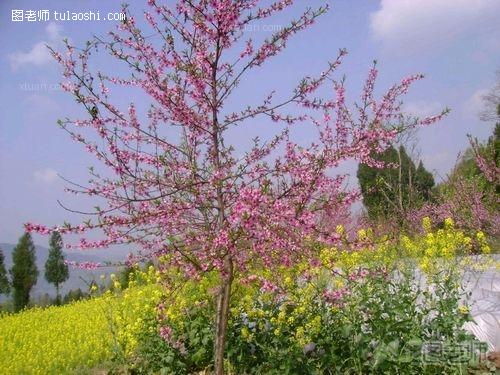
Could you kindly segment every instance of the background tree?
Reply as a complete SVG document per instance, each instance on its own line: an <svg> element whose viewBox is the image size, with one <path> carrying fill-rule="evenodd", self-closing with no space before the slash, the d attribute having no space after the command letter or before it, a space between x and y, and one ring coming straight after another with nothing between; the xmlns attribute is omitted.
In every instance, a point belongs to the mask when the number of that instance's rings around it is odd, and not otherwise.
<svg viewBox="0 0 500 375"><path fill-rule="evenodd" d="M36 265L36 259L35 248L30 233L26 233L22 235L12 253L13 266L10 270L13 292L14 311L18 311L26 307L29 302L30 296L30 291L37 282L38 272Z"/></svg>
<svg viewBox="0 0 500 375"><path fill-rule="evenodd" d="M458 162L448 177L439 187L439 192L445 197L450 197L458 192L457 189L462 189L461 185L466 184L473 186L476 192L481 194L480 198L486 209L498 212L499 208L498 197L500 193L500 72L498 72L496 85L490 91L487 95L483 96L484 108L480 115L481 120L495 124L492 135L486 141L482 142L468 134L470 147L464 151Z"/></svg>
<svg viewBox="0 0 500 375"><path fill-rule="evenodd" d="M0 294L4 294L6 295L10 293L10 284L5 266L5 258L2 250L0 248Z"/></svg>
<svg viewBox="0 0 500 375"><path fill-rule="evenodd" d="M153 256L163 255L163 266L182 270L185 276L193 278L207 272L216 274L214 330L214 365L216 374L222 374L232 286L254 267L272 268L292 265L315 250L309 245L312 239L330 244L338 241L338 235L326 229L323 217L335 218L339 208L349 207L357 198L357 192L345 190L344 177L331 172L344 160L353 159L372 165L371 149L383 151L399 131L400 98L421 75L410 76L393 86L379 99L374 99L374 86L377 74L375 66L370 70L359 104L353 113L345 101L344 79L335 77L335 72L346 53L343 49L319 74L301 79L291 93L276 94L274 89L258 103L246 103L236 109L235 90L241 81L257 82L249 74L283 51L293 35L313 24L328 9L307 7L302 15L264 39L247 33L250 24L262 22L293 5L293 1L279 1L268 5L249 0L177 1L175 5L159 5L151 0L152 11L144 14L157 39L139 28L135 18L129 11L119 30L110 33L108 39L96 38L81 49L67 44L67 52L52 51L64 70L63 88L74 96L90 115L86 118L60 120L59 125L101 162L105 172L91 169L92 178L88 186L75 186L72 192L103 198L107 207L96 207L93 219L82 224L51 228L27 223L26 229L47 234L54 230L64 233L80 233L98 229L105 237L97 241L82 240L74 246L81 248L102 248L115 244L134 243ZM139 89L149 97L150 105L142 111L133 103L121 110L113 99L116 86L122 99L130 88ZM103 50L130 70L131 75L111 76L99 70L99 60L90 58ZM255 136L248 148L237 150L229 134L244 134L250 141L254 123L269 121L270 134ZM317 134L315 142L294 141L290 129L299 125ZM334 86L335 98L319 97L326 84ZM439 115L410 124L416 126L438 121Z"/></svg>
<svg viewBox="0 0 500 375"><path fill-rule="evenodd" d="M45 279L50 283L54 284L56 288L56 303L60 304L61 301L60 296L60 285L66 281L69 277L69 271L68 266L65 262L64 255L62 249L63 244L61 236L59 232L52 232L49 243L49 254L45 266Z"/></svg>
<svg viewBox="0 0 500 375"><path fill-rule="evenodd" d="M480 120L487 122L500 123L500 69L496 73L496 80L495 84L489 91L489 92L482 97L483 103L483 108L480 114Z"/></svg>
<svg viewBox="0 0 500 375"><path fill-rule="evenodd" d="M416 199L418 204L422 204L423 203L431 200L431 192L435 185L434 177L431 172L425 169L422 161L420 160L417 168L415 172L415 179L414 181L417 195Z"/></svg>
<svg viewBox="0 0 500 375"><path fill-rule="evenodd" d="M449 175L447 180L450 182L458 178L463 178L472 181L474 179L481 189L496 192L496 194L500 194L499 176L500 170L498 169L500 164L500 123L497 123L493 130L493 134L484 142L479 142L476 138L469 136L470 147L465 150L459 159L457 163Z"/></svg>
<svg viewBox="0 0 500 375"><path fill-rule="evenodd" d="M453 218L457 226L464 230L474 232L481 230L497 241L500 235L500 204L498 199L500 192L500 172L495 144L498 144L498 126L496 126L494 135L485 142L479 142L470 136L471 147L466 150L455 167L445 180L439 184L433 192L433 200L408 215L409 220L417 227L423 217L431 217L434 224L439 225L447 218Z"/></svg>
<svg viewBox="0 0 500 375"><path fill-rule="evenodd" d="M500 236L500 203L498 199L500 191L500 73L497 73L497 83L483 99L484 108L480 115L481 120L495 123L492 135L484 143L469 135L470 147L466 149L458 160L457 164L443 182L438 185L433 196L434 202L427 204L409 215L410 219L416 227L424 216L431 217L438 226L448 217L453 218L457 226L462 229L474 232L480 230L485 232L498 243Z"/></svg>
<svg viewBox="0 0 500 375"><path fill-rule="evenodd" d="M381 169L379 165L374 167L363 163L359 163L357 175L363 197L363 203L371 219L384 219L390 217L403 221L407 211L419 206L431 198L431 191L434 185L434 179L431 173L427 171L420 160L417 168L403 145L396 148L392 145L381 153L374 155L375 159L384 165Z"/></svg>
<svg viewBox="0 0 500 375"><path fill-rule="evenodd" d="M477 167L481 170L483 177L487 180L486 188L494 191L497 195L500 194L500 104L500 71L497 71L495 84L486 95L482 96L484 108L480 115L480 119L486 122L495 124L493 132L486 143L480 144L477 139L473 139L469 134L469 138L476 162Z"/></svg>
<svg viewBox="0 0 500 375"><path fill-rule="evenodd" d="M77 289L73 289L71 290L64 296L63 301L64 305L72 302L81 300L89 297L89 294L84 292L79 288Z"/></svg>

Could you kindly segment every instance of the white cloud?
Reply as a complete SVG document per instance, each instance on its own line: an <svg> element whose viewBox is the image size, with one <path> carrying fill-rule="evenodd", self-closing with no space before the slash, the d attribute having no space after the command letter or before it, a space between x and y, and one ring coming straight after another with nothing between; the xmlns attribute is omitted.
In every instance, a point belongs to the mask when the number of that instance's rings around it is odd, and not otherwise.
<svg viewBox="0 0 500 375"><path fill-rule="evenodd" d="M421 100L417 101L408 102L404 103L403 110L405 113L421 118L423 118L440 114L445 108L442 104L436 101L430 102Z"/></svg>
<svg viewBox="0 0 500 375"><path fill-rule="evenodd" d="M39 170L35 171L33 175L34 179L37 183L50 184L57 180L58 176L57 172L54 170L50 168L46 168Z"/></svg>
<svg viewBox="0 0 500 375"><path fill-rule="evenodd" d="M46 32L50 41L58 41L64 38L60 34L62 27L55 23L56 22L52 22L48 24L46 28Z"/></svg>
<svg viewBox="0 0 500 375"><path fill-rule="evenodd" d="M372 33L375 39L381 42L386 46L405 50L414 49L442 47L451 41L463 36L471 37L486 37L498 29L498 14L500 14L500 1L496 0L381 0L379 9L370 14L370 25Z"/></svg>
<svg viewBox="0 0 500 375"><path fill-rule="evenodd" d="M53 60L46 46L49 43L60 43L63 37L60 33L61 29L56 23L52 22L47 25L45 31L47 36L47 40L40 41L34 44L32 48L27 52L17 51L10 54L8 56L12 69L14 70L23 65L31 64L39 66L47 64Z"/></svg>
<svg viewBox="0 0 500 375"><path fill-rule="evenodd" d="M484 88L485 89L480 89L475 92L468 98L463 107L464 115L470 116L476 118L478 117L480 112L484 109L485 104L484 103L483 97L490 92L490 89Z"/></svg>
<svg viewBox="0 0 500 375"><path fill-rule="evenodd" d="M22 65L29 64L33 64L38 66L43 65L51 61L51 57L47 50L46 42L39 42L34 45L30 51L26 53L22 52L15 52L9 55L9 57L11 64L11 68L15 69Z"/></svg>

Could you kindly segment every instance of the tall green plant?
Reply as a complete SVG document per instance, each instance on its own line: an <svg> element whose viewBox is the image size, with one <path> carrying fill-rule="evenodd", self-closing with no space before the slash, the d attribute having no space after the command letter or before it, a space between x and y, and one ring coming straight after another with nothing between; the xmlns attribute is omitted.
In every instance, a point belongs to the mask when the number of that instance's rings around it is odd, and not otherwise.
<svg viewBox="0 0 500 375"><path fill-rule="evenodd" d="M10 271L12 280L13 294L14 310L19 311L25 307L28 304L31 290L36 283L37 282L38 272L36 265L36 258L35 249L30 233L25 233L19 240L19 241L12 253L13 265Z"/></svg>
<svg viewBox="0 0 500 375"><path fill-rule="evenodd" d="M62 249L63 242L61 236L58 232L53 232L50 238L50 244L49 255L47 260L45 264L45 279L50 283L54 284L56 288L56 298L57 304L60 304L61 299L60 296L60 285L66 281L69 277L69 272L68 267L65 261L64 255Z"/></svg>

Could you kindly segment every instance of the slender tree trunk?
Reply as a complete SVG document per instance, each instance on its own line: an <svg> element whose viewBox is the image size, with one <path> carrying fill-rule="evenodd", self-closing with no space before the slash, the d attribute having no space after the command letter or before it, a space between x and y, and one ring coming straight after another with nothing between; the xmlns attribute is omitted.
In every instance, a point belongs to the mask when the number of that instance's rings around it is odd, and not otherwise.
<svg viewBox="0 0 500 375"><path fill-rule="evenodd" d="M214 347L214 357L215 361L214 366L216 375L224 375L224 357L226 340L228 323L231 291L231 289L233 278L233 265L232 260L227 256L225 261L225 265L224 269L226 274L221 276L221 287L217 299L217 305Z"/></svg>
<svg viewBox="0 0 500 375"><path fill-rule="evenodd" d="M60 300L61 302L60 296L59 285L60 284L56 283L56 305L58 305L58 307L61 303Z"/></svg>
<svg viewBox="0 0 500 375"><path fill-rule="evenodd" d="M397 152L399 164L398 171L398 203L400 216L401 215L403 211L403 196L402 169L402 165L401 148L397 148Z"/></svg>
<svg viewBox="0 0 500 375"><path fill-rule="evenodd" d="M224 358L229 312L231 289L233 278L233 262L229 253L224 256L224 264L219 293L217 297L217 308L215 320L214 355L214 369L216 375L224 375ZM217 97L217 78L218 62L220 57L221 49L219 41L217 41L214 61L212 65L212 99L212 127L213 149L213 164L216 171L220 170L221 166L220 154L221 138L220 129L218 121L218 112L220 104ZM225 222L225 206L224 193L221 182L217 187L217 200L218 218L217 227L220 231L224 226Z"/></svg>

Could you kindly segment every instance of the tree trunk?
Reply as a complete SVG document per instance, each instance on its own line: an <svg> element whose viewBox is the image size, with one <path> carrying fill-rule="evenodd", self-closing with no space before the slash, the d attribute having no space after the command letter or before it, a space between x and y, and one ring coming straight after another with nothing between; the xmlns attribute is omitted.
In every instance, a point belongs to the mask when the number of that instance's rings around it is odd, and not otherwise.
<svg viewBox="0 0 500 375"><path fill-rule="evenodd" d="M59 284L57 282L56 284L56 304L58 307L61 303L60 292L59 288Z"/></svg>
<svg viewBox="0 0 500 375"><path fill-rule="evenodd" d="M402 169L402 165L401 148L397 148L397 152L399 165L398 170L398 198L399 214L401 215L403 211L403 196Z"/></svg>
<svg viewBox="0 0 500 375"><path fill-rule="evenodd" d="M215 330L214 351L214 371L216 375L224 375L224 359L229 313L231 289L233 278L233 266L232 261L228 256L225 261L225 265L224 269L226 274L221 277L221 287L217 299L217 306Z"/></svg>

